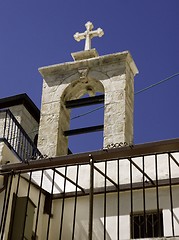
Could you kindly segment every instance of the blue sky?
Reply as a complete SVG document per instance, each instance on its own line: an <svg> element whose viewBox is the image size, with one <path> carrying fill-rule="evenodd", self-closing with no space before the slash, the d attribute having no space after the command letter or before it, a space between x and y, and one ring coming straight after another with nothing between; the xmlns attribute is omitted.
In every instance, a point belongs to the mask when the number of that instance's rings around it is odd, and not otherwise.
<svg viewBox="0 0 179 240"><path fill-rule="evenodd" d="M42 78L37 69L43 66L72 61L71 52L81 51L84 46L84 41L76 42L73 38L73 34L78 31L80 32L85 30L84 24L89 20L93 22L95 28L102 27L105 33L102 38L94 39L92 44L101 55L129 50L132 55L139 70L139 74L135 79L135 92L174 74L179 72L179 0L156 0L158 1L140 0L93 0L89 1L83 0L42 0L33 0L29 1L25 0L1 0L0 5L0 72L1 78L0 98L14 95L26 92L40 109L41 96ZM134 135L134 143L141 143L173 138L179 138L179 109L178 105L179 101L179 76L176 77L156 87L135 96Z"/></svg>

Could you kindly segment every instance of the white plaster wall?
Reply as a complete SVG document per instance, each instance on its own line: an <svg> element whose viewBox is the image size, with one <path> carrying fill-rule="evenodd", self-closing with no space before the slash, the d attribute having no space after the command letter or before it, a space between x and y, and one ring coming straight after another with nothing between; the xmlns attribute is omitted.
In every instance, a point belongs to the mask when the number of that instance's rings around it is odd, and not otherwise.
<svg viewBox="0 0 179 240"><path fill-rule="evenodd" d="M17 157L9 148L4 142L0 142L0 166L4 164L13 163L19 163L19 159Z"/></svg>
<svg viewBox="0 0 179 240"><path fill-rule="evenodd" d="M156 170L155 159L155 155L144 156L144 170L145 174L150 178L144 176L144 180L147 187L148 182L151 184L149 178L154 181L159 180L169 179L170 174L169 173L169 165L168 154L157 154L157 173ZM143 174L141 171L143 171L143 157L136 157L131 159L141 170L140 172L133 164L132 167L132 180L130 174L130 161L127 159L119 159L119 184L129 184L130 182L135 183L141 183L142 185L143 179ZM90 183L90 165L81 165L79 169L79 178L78 182L80 186L81 186L85 189L89 189ZM112 179L118 185L118 160L115 159L114 161L107 161L107 176ZM104 183L105 179L101 174L94 170L94 187L96 188L100 187L104 187ZM170 157L171 178L178 178L179 174L178 167L174 161ZM68 167L67 176L75 182L77 169L75 165L72 167ZM93 164L104 173L105 171L105 162L98 163ZM176 160L179 164L179 153L170 153ZM75 191L74 186L69 185L66 191ZM112 186L113 184L107 180L107 186ZM64 169L58 168L58 170L64 173ZM60 182L61 187L63 190L63 185L62 181L57 181Z"/></svg>
<svg viewBox="0 0 179 240"><path fill-rule="evenodd" d="M38 228L37 230L38 240L43 240L45 239L47 226L48 216L47 214L43 214L43 210L44 206L45 197L42 193L41 195L41 200L39 213ZM35 230L35 223L36 218L39 194L39 190L34 187L31 185L29 198L30 198L32 202L36 205L34 217L34 225L33 230ZM18 192L18 196L20 197L27 196L28 187L28 183L23 179L21 177L20 183L20 187ZM23 175L27 178L29 178L29 176L27 174Z"/></svg>
<svg viewBox="0 0 179 240"><path fill-rule="evenodd" d="M43 213L44 202L45 198L43 194L41 196L41 201L39 214L38 227L37 231L38 239L39 240L44 240L46 235L47 223L48 219L48 215L44 214ZM8 204L9 204L7 215L6 223L5 227L5 231L4 240L8 240L7 238L8 236L10 220L12 208L13 193L15 193L16 192L18 176L14 176L13 179L10 197ZM28 196L27 195L28 187L28 183L23 179L21 177L18 193L18 197ZM31 185L29 197L36 206L38 205L38 202L39 192L36 188ZM3 204L3 197L4 193L3 191L0 195L0 206L4 205ZM34 229L35 231L35 223L37 211L37 208L35 208L34 223L33 231ZM29 177L26 173L24 176L28 178Z"/></svg>
<svg viewBox="0 0 179 240"><path fill-rule="evenodd" d="M78 197L77 204L76 222L76 226L75 239L82 240L88 239L88 220L89 216L88 211L88 197ZM130 239L130 192L125 192L120 194L120 222L119 226L120 230L120 239ZM107 239L117 240L117 194L107 194ZM171 213L170 208L171 206L169 196L169 188L167 187L159 190L159 206L163 213L164 232L164 236L168 237L172 236ZM93 239L98 240L103 239L104 209L104 195L99 195L94 197L94 234ZM63 235L62 239L66 240L71 239L72 233L73 218L74 208L74 199L65 199L64 217L63 228ZM50 239L57 240L60 227L62 200L54 200L53 205L53 218L51 226L51 232ZM173 199L175 235L179 235L179 205L178 201L179 195L179 189L177 186L172 188L173 190ZM151 211L157 209L156 196L156 190L149 189L151 190L146 190L146 211ZM139 212L143 211L143 200L142 191L133 191L133 212Z"/></svg>
<svg viewBox="0 0 179 240"><path fill-rule="evenodd" d="M75 239L82 240L88 239L88 230L89 208L89 196L77 197L77 208L75 225ZM120 239L130 239L130 218L131 206L130 202L131 196L131 192L120 192ZM107 194L106 202L107 206L106 211L107 216L106 220L107 226L107 239L117 240L117 193ZM170 191L169 187L159 188L159 208L163 211L164 227L164 233L165 237L169 237L172 235L171 222L171 210ZM99 195L95 195L94 200L94 240L103 239L104 209L104 194ZM66 198L65 202L62 239L66 240L71 239L73 222L75 198ZM59 234L61 221L62 205L62 200L53 200L52 211L53 217L50 222L50 232L49 239L54 240L59 239ZM179 186L172 186L173 209L174 217L175 235L179 235ZM45 240L47 228L48 215L42 213L45 199L42 193L41 200L38 228L38 239ZM145 189L145 199L146 211L155 210L157 206L156 189ZM139 212L143 211L143 194L142 190L136 190L132 192L133 196L133 212ZM6 235L5 239L7 239L7 235L9 230L9 226L13 193L16 192L17 182L17 176L13 177L13 181L11 194L9 202L8 216L6 224ZM25 180L21 178L19 187L18 196L27 196L28 184ZM29 197L37 207L39 191L31 185ZM0 195L0 206L3 206L3 201L4 191ZM35 223L37 208L35 209L34 226L35 228ZM26 173L24 177L28 178L29 177ZM72 187L67 184L67 188ZM74 191L74 186L70 189ZM76 175L72 178L75 179Z"/></svg>

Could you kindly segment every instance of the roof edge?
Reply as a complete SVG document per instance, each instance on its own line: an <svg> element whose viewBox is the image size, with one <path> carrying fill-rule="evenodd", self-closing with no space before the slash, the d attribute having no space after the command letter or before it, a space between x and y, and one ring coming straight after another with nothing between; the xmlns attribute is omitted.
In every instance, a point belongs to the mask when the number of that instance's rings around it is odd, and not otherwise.
<svg viewBox="0 0 179 240"><path fill-rule="evenodd" d="M37 122L39 123L40 119L40 111L33 101L30 98L26 93L22 93L24 94L20 94L4 98L0 99L0 109L8 108L14 106L20 105L24 105L24 106Z"/></svg>
<svg viewBox="0 0 179 240"><path fill-rule="evenodd" d="M20 163L3 165L0 169L0 173L6 172L17 171L27 172L30 169L43 169L62 166L80 164L89 164L91 157L96 162L100 162L106 160L122 159L134 157L140 157L148 155L162 154L166 153L179 152L179 138L173 139L155 142L134 145L111 149L107 149L91 152L77 154L73 154L56 157L29 161L28 163Z"/></svg>

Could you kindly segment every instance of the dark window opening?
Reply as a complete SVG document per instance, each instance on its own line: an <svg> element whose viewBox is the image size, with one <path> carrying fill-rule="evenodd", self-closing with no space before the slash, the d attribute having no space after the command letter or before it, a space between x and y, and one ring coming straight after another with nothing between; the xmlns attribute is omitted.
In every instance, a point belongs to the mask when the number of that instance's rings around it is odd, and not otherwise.
<svg viewBox="0 0 179 240"><path fill-rule="evenodd" d="M155 212L150 212L135 214L131 215L131 238L135 239L138 238L146 238L159 237L163 237L163 218L162 211L157 212L157 211Z"/></svg>

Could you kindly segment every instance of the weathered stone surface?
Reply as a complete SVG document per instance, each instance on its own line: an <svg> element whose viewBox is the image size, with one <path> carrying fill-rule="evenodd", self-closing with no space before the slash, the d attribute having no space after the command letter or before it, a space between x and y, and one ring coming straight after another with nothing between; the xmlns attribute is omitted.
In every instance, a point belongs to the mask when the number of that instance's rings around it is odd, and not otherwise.
<svg viewBox="0 0 179 240"><path fill-rule="evenodd" d="M27 110L23 105L16 105L18 106L13 106L9 108L10 110L13 114L17 120L21 125L24 129L31 139L33 142L35 136L38 132L39 125L38 123Z"/></svg>
<svg viewBox="0 0 179 240"><path fill-rule="evenodd" d="M91 50L87 50L73 53L71 55L74 60L77 61L81 60L86 59L97 57L99 56L99 55L96 50L97 49L89 49Z"/></svg>
<svg viewBox="0 0 179 240"><path fill-rule="evenodd" d="M98 92L104 92L105 96L104 119L104 147L109 144L122 142L133 143L133 105L134 93L133 78L138 71L129 52L125 51L125 52L92 58L61 64L40 68L39 70L44 79L42 98L42 103L41 120L39 134L39 141L38 146L43 154L47 154L49 156L62 155L67 153L68 145L68 138L64 136L63 132L69 129L70 119L70 110L65 108L65 101L79 98L87 93L91 96Z"/></svg>

